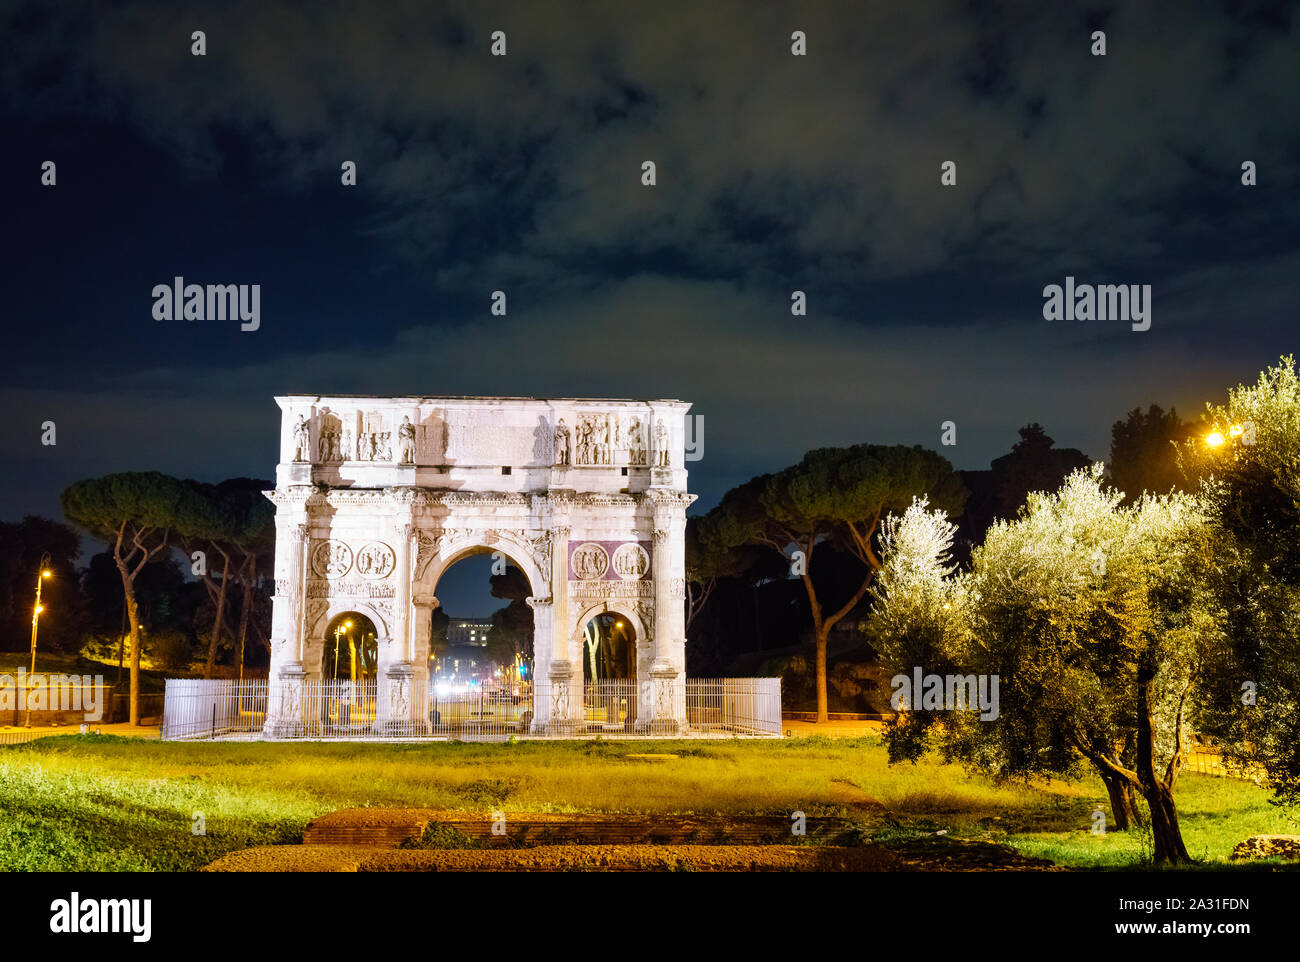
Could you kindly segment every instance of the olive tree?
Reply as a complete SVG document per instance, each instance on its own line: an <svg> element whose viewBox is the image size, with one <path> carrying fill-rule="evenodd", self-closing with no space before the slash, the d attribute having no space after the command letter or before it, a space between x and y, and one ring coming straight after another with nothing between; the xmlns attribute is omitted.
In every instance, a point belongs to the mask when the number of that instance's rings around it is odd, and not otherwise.
<svg viewBox="0 0 1300 962"><path fill-rule="evenodd" d="M1074 775L1090 764L1106 786L1117 825L1125 828L1134 819L1136 795L1148 804L1157 862L1187 861L1172 794L1191 739L1188 722L1205 652L1217 636L1202 569L1208 527L1201 502L1191 495L1146 496L1124 508L1122 493L1103 487L1101 464L1074 472L1055 493L1032 493L1018 518L993 524L965 574L954 574L947 559L953 531L944 518L919 503L887 524L882 538L883 564L872 625L886 667L905 673L920 665L925 671L997 678L997 717L926 705L912 705L887 729L892 758L914 758L925 750L932 730L945 753L997 778L1028 778L1038 774Z"/></svg>
<svg viewBox="0 0 1300 962"><path fill-rule="evenodd" d="M1206 433L1183 447L1184 467L1201 479L1217 537L1209 555L1214 595L1221 611L1225 641L1207 665L1206 697L1199 720L1201 729L1218 738L1227 759L1262 771L1281 799L1300 802L1300 382L1293 358L1285 356L1250 385L1239 385L1230 391L1226 404L1206 405Z"/></svg>

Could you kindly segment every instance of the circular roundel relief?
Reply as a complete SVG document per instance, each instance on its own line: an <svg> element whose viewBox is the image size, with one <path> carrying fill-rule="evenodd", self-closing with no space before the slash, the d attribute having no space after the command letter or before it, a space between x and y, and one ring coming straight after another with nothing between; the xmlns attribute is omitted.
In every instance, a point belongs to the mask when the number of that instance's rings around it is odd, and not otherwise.
<svg viewBox="0 0 1300 962"><path fill-rule="evenodd" d="M313 550L311 559L313 571L319 576L327 578L338 578L348 573L352 566L353 556L351 548L344 542L331 539L318 543Z"/></svg>
<svg viewBox="0 0 1300 962"><path fill-rule="evenodd" d="M603 578L609 566L609 556L603 547L598 544L589 542L581 545L574 551L572 561L574 572L579 580L598 580Z"/></svg>
<svg viewBox="0 0 1300 962"><path fill-rule="evenodd" d="M355 561L356 572L364 578L377 579L386 578L395 568L395 555L392 548L381 542L371 542L357 551Z"/></svg>
<svg viewBox="0 0 1300 962"><path fill-rule="evenodd" d="M622 580L638 580L645 576L649 568L649 555L641 545L636 543L626 543L619 546L615 551L612 558L612 564L615 572Z"/></svg>

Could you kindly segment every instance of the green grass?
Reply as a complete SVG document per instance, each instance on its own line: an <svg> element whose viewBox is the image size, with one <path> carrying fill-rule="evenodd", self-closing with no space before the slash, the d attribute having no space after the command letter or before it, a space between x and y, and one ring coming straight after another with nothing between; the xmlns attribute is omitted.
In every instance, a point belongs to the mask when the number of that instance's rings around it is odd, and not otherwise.
<svg viewBox="0 0 1300 962"><path fill-rule="evenodd" d="M1091 834L1091 812L1106 796L1096 780L1000 786L933 759L890 767L877 741L806 738L776 741L430 743L406 745L245 743L170 743L104 736L58 736L0 750L0 870L189 870L248 845L297 842L313 816L350 806L404 806L489 811L727 814L835 815L850 818L878 842L924 839L944 830L948 837L1006 842L1022 852L1074 867L1130 869L1143 861L1142 833ZM1246 782L1191 774L1182 777L1177 795L1184 837L1192 854L1222 868L1234 844L1252 833L1297 831L1295 821L1268 802L1269 792ZM670 752L681 757L669 762L648 764L625 757L638 752ZM191 834L194 813L203 813L207 835Z"/></svg>

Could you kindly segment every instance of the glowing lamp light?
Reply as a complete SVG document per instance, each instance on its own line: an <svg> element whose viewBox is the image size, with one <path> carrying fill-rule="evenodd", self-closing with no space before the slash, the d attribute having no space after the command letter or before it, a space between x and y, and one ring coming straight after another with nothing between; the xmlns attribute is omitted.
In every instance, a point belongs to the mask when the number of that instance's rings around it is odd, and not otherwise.
<svg viewBox="0 0 1300 962"><path fill-rule="evenodd" d="M52 576L52 572L48 570L44 570L40 573L42 578L48 578Z"/></svg>

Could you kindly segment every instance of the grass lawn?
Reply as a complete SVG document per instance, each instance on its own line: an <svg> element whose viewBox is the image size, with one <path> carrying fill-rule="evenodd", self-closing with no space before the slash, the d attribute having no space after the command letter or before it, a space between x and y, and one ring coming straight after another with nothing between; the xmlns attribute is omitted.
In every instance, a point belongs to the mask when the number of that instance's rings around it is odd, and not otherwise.
<svg viewBox="0 0 1300 962"><path fill-rule="evenodd" d="M834 740L807 738L773 741L431 743L409 745L244 743L168 743L125 738L71 735L0 748L0 870L193 870L230 851L252 845L297 842L310 819L327 811L350 806L421 807L492 811L712 814L804 814L848 816L880 843L946 844L955 837L1008 843L1021 852L1073 867L1140 868L1144 846L1141 832L1093 835L1091 814L1106 794L1097 780L1000 786L933 759L891 767L876 739ZM1184 837L1193 856L1223 868L1234 844L1252 833L1297 832L1295 816L1268 803L1269 792L1242 781L1185 773L1176 794ZM636 752L675 753L680 758L655 764L625 757ZM195 812L203 813L207 835L191 833Z"/></svg>

